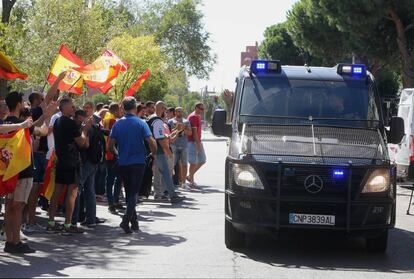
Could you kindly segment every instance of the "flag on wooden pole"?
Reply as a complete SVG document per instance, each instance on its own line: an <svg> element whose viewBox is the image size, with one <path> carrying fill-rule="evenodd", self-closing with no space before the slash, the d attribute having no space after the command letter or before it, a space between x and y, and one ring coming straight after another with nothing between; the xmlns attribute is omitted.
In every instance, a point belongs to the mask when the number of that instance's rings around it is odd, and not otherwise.
<svg viewBox="0 0 414 279"><path fill-rule="evenodd" d="M67 71L66 77L59 83L58 88L61 91L69 92L77 94L82 94L83 80L81 74L73 69L79 67L84 66L84 62L78 57L70 51L67 47L62 44L59 51L58 55L52 67L48 76L47 80L49 84L53 84L61 72Z"/></svg>
<svg viewBox="0 0 414 279"><path fill-rule="evenodd" d="M139 91L139 89L146 80L150 77L151 73L150 69L148 69L143 73L142 73L132 85L125 93L124 95L125 97L129 96L133 96L138 89Z"/></svg>

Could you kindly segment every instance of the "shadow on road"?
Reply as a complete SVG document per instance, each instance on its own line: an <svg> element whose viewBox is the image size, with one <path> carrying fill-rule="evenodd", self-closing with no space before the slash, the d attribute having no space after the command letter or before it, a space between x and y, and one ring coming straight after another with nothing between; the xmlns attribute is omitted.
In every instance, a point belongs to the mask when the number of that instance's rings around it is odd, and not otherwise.
<svg viewBox="0 0 414 279"><path fill-rule="evenodd" d="M118 261L128 261L132 258L141 255L140 246L153 246L170 247L186 241L186 238L180 236L168 234L152 234L145 232L134 233L129 235L124 234L118 227L103 224L96 227L96 233L92 230L80 235L63 236L56 234L41 234L33 235L35 240L30 242L31 246L38 251L36 254L31 254L20 256L16 256L4 253L0 253L0 277L12 277L67 276L62 273L65 269L78 267L87 268L91 273L85 274L85 277L96 277L93 272L103 268L115 259Z"/></svg>
<svg viewBox="0 0 414 279"><path fill-rule="evenodd" d="M393 229L390 234L388 250L387 254L371 254L365 250L365 241L362 239L352 239L346 240L342 238L328 237L311 237L289 238L285 237L278 240L262 237L248 240L248 247L238 251L241 257L280 267L289 268L297 268L321 270L341 270L345 271L349 270L400 273L409 273L414 272L414 233L399 229Z"/></svg>

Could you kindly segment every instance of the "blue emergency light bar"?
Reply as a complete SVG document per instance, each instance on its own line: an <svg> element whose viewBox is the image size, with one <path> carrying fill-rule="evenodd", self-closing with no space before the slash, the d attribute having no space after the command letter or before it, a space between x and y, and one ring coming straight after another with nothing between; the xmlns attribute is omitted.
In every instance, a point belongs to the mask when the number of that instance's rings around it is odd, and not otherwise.
<svg viewBox="0 0 414 279"><path fill-rule="evenodd" d="M252 60L250 68L250 72L254 73L255 74L274 73L280 73L281 71L281 65L279 60Z"/></svg>
<svg viewBox="0 0 414 279"><path fill-rule="evenodd" d="M337 67L337 73L340 75L347 75L355 77L365 77L367 74L366 66L361 64L338 64Z"/></svg>
<svg viewBox="0 0 414 279"><path fill-rule="evenodd" d="M345 170L336 169L334 170L333 171L333 177L336 178L343 178L345 174L344 171Z"/></svg>

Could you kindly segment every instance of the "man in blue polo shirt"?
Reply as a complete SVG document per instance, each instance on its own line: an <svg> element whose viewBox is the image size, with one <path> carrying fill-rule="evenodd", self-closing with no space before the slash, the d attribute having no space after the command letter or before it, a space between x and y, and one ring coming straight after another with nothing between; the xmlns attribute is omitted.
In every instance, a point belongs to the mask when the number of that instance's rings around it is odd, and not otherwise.
<svg viewBox="0 0 414 279"><path fill-rule="evenodd" d="M157 148L156 143L146 122L140 119L135 115L137 105L134 97L125 97L122 102L123 107L125 112L125 116L118 120L114 125L111 131L110 137L109 148L118 159L120 175L123 182L126 194L126 199L127 209L120 226L126 233L132 233L131 229L134 231L139 231L136 209L135 211L137 194L141 185L145 167L145 160L146 152L144 140L147 141L152 153L155 154ZM131 227L129 225L131 222Z"/></svg>

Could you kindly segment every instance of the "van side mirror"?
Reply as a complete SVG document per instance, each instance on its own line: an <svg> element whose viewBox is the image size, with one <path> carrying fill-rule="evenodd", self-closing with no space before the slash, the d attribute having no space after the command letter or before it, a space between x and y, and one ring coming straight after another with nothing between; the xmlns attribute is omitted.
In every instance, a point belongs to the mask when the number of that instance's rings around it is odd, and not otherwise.
<svg viewBox="0 0 414 279"><path fill-rule="evenodd" d="M216 109L213 115L212 122L212 130L214 135L218 136L231 137L231 125L226 123L226 117L227 115L225 110L223 109Z"/></svg>
<svg viewBox="0 0 414 279"><path fill-rule="evenodd" d="M390 121L390 130L388 134L388 143L397 144L401 143L402 140L405 134L404 122L403 118L399 117L392 117Z"/></svg>

